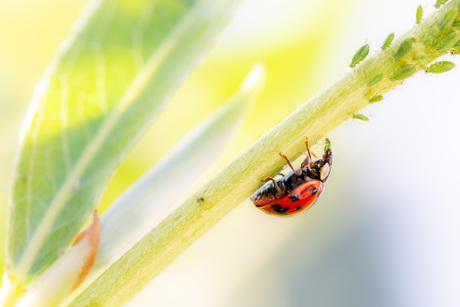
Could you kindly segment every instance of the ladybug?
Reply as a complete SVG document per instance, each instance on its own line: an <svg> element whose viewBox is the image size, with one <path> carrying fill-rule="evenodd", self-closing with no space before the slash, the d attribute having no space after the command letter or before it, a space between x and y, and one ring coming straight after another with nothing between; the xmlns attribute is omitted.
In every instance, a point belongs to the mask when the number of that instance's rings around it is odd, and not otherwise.
<svg viewBox="0 0 460 307"><path fill-rule="evenodd" d="M333 154L330 148L330 140L326 139L323 157L312 162L312 160L307 138L306 143L307 153L307 157L302 163L300 169L295 169L287 157L280 153L280 156L286 160L291 170L280 179L274 179L270 177L260 181L267 182L251 196L251 199L257 207L268 214L280 216L286 216L293 215L305 210L313 205L319 198L323 192L325 183L329 176L331 170L333 159Z"/></svg>

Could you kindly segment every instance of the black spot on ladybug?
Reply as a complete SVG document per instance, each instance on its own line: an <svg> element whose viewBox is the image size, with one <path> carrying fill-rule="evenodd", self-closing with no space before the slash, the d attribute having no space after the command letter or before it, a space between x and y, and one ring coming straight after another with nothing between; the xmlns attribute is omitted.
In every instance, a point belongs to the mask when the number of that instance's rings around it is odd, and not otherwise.
<svg viewBox="0 0 460 307"><path fill-rule="evenodd" d="M298 206L296 208L297 211L302 209L302 207Z"/></svg>
<svg viewBox="0 0 460 307"><path fill-rule="evenodd" d="M277 204L273 205L272 204L271 209L272 209L276 212L279 213L283 213L287 211L290 207L283 208L281 205Z"/></svg>
<svg viewBox="0 0 460 307"><path fill-rule="evenodd" d="M295 202L299 200L300 199L300 195L296 193L291 193L293 194L289 195L289 197L292 202Z"/></svg>
<svg viewBox="0 0 460 307"><path fill-rule="evenodd" d="M317 192L318 191L317 188L313 187L310 189L310 193L311 195L315 195Z"/></svg>

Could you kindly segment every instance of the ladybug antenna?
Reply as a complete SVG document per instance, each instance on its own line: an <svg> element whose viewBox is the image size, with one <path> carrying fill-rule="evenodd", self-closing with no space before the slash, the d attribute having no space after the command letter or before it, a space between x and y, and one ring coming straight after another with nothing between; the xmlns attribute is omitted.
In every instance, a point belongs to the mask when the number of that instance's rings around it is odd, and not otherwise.
<svg viewBox="0 0 460 307"><path fill-rule="evenodd" d="M307 151L307 157L303 162L301 166L301 167L305 167L309 166L310 168L314 167L314 163L312 161L312 155L316 158L317 158L315 154L312 152L311 151L309 147L308 137L307 137L305 142Z"/></svg>

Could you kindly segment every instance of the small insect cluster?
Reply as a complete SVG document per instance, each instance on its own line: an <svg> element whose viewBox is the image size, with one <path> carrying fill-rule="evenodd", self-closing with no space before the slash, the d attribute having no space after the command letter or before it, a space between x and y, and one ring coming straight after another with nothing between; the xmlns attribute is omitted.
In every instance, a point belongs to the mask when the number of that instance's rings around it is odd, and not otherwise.
<svg viewBox="0 0 460 307"><path fill-rule="evenodd" d="M427 73L432 73L437 74L449 71L455 67L455 64L449 61L440 61L429 65L428 58L425 54L435 52L442 54L446 53L450 51L450 55L460 54L460 0L455 0L448 6L437 24L431 27L428 34L422 39L418 41L415 37L409 37L400 42L397 48L392 48L389 52L393 52L393 58L395 65L392 75L389 77L390 81L401 82L411 76L417 71L422 69ZM370 48L369 44L365 44L355 53L349 66L353 69L362 62L368 56ZM384 79L384 74L379 72L372 75L368 81L368 87L372 88ZM368 99L369 103L374 103L383 100L383 96L376 93L370 89ZM390 33L387 37L381 47L383 51L387 50L391 45L395 37L394 33ZM420 26L423 16L423 6L418 6L416 13L416 24ZM367 121L370 119L365 115L361 114L355 114L352 118ZM449 0L437 0L435 7L439 8L447 3Z"/></svg>
<svg viewBox="0 0 460 307"><path fill-rule="evenodd" d="M333 159L333 154L330 145L330 141L326 139L323 157L312 162L312 154L309 148L308 139L305 142L307 150L307 157L302 163L300 169L295 169L287 157L280 153L280 156L285 159L291 170L279 179L267 178L261 181L267 183L253 194L250 198L258 208L271 215L284 216L293 215L303 211L312 206L319 198L323 191L331 170Z"/></svg>

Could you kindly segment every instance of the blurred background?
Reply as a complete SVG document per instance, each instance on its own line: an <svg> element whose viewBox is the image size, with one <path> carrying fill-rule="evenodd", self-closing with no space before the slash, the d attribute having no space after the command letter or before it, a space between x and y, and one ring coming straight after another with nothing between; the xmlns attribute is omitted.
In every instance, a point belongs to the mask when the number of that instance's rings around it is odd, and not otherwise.
<svg viewBox="0 0 460 307"><path fill-rule="evenodd" d="M184 306L460 306L460 194L460 163L457 157L460 150L460 101L458 94L459 68L441 75L425 75L420 73L364 111L371 121L350 120L329 135L336 156L333 171L321 200L308 212L292 218L278 218L263 214L248 201L239 206L183 254L131 302L133 306ZM432 12L435 0L378 1L352 0L246 0L232 22L203 62L179 90L171 102L120 168L105 193L100 208L102 212L132 182L157 161L187 132L228 99L237 88L254 63L263 62L268 70L266 86L231 146L227 148L216 171L302 103L349 71L348 65L355 51L367 41L375 53L390 32L402 34L415 23L415 10L420 3L427 12ZM20 0L0 2L0 194L0 245L4 242L9 182L19 129L34 89L59 45L86 4L83 0ZM460 63L458 59L446 55L445 59ZM4 251L0 248L0 258L3 263Z"/></svg>

